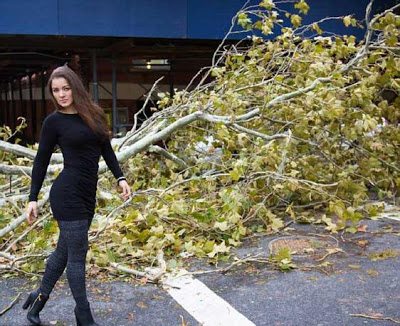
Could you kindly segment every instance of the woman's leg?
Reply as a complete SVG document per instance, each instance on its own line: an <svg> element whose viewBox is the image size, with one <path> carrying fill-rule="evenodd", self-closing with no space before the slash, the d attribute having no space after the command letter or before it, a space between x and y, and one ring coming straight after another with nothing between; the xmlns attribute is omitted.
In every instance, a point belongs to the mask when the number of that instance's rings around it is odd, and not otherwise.
<svg viewBox="0 0 400 326"><path fill-rule="evenodd" d="M46 265L45 273L44 273L40 287L40 291L46 295L50 295L56 283L63 273L66 267L68 254L67 249L67 244L66 239L62 232L60 232L58 241L56 249L53 252L48 259Z"/></svg>
<svg viewBox="0 0 400 326"><path fill-rule="evenodd" d="M56 248L47 260L45 272L44 274L39 288L31 293L23 305L23 309L28 309L27 318L32 324L39 325L41 324L39 314L46 303L56 283L62 274L67 264L68 251L67 246L67 240L61 231Z"/></svg>
<svg viewBox="0 0 400 326"><path fill-rule="evenodd" d="M81 307L85 308L88 306L88 302L86 293L85 270L86 257L88 249L88 236L89 220L77 220L75 221L59 221L60 233L62 233L66 240L68 257L67 260L67 277L70 288L77 305L77 307Z"/></svg>
<svg viewBox="0 0 400 326"><path fill-rule="evenodd" d="M68 255L67 248L67 243L64 234L60 232L56 249L53 252L48 259L46 265L45 273L44 273L40 287L41 292L47 295L50 295L56 283L63 273L67 265L67 259ZM92 220L92 219L88 219L88 228L89 230Z"/></svg>

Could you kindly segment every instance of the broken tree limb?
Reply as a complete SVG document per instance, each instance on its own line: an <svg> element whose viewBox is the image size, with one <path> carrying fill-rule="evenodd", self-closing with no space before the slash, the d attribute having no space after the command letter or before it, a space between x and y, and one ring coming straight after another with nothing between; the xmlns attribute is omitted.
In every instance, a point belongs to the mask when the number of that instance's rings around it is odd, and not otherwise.
<svg viewBox="0 0 400 326"><path fill-rule="evenodd" d="M27 166L8 165L4 164L0 164L0 172L1 174L10 175L28 175L30 176L32 172L32 168Z"/></svg>
<svg viewBox="0 0 400 326"><path fill-rule="evenodd" d="M37 151L34 150L21 145L9 143L4 141L0 140L0 150L9 153L19 156L29 158L33 160L36 157ZM58 153L53 153L52 157L51 155L50 163L54 164L63 162L63 159L62 154Z"/></svg>
<svg viewBox="0 0 400 326"><path fill-rule="evenodd" d="M6 198L2 192L3 198L0 198L0 207L4 206L5 205L9 202L11 203L11 202L15 204L15 203L19 201L23 201L27 200L29 196L28 194L16 195L11 196L7 197Z"/></svg>
<svg viewBox="0 0 400 326"><path fill-rule="evenodd" d="M2 237L19 226L22 223L26 220L26 212L23 213L23 214L16 218L10 223L7 226L0 230L0 238ZM39 200L37 206L38 210L42 208L47 202L49 198L49 192L45 193L42 200Z"/></svg>
<svg viewBox="0 0 400 326"><path fill-rule="evenodd" d="M145 272L141 271L138 271L134 269L128 268L121 265L120 264L111 262L110 265L120 271L138 276L139 277L143 277L152 282L157 283L158 283L161 277L165 274L166 270L166 263L164 259L164 254L161 250L157 255L157 259L159 267L153 268L146 268Z"/></svg>
<svg viewBox="0 0 400 326"><path fill-rule="evenodd" d="M32 167L25 166L11 165L0 164L0 173L8 175L22 175L31 176L32 172ZM59 171L63 168L63 164L57 164L53 165L49 165L47 169L47 174L52 175Z"/></svg>
<svg viewBox="0 0 400 326"><path fill-rule="evenodd" d="M49 213L38 219L27 229L17 238L11 242L8 246L4 251L6 253L10 251L14 245L20 241L22 239L31 231L40 223L42 222L52 214Z"/></svg>
<svg viewBox="0 0 400 326"><path fill-rule="evenodd" d="M205 113L211 106L206 104L203 111L197 111L182 117L169 124L164 128L158 131L154 130L154 134L147 135L117 153L117 157L118 161L122 162L134 155L146 149L151 145L167 137L174 132L198 120L208 121L214 123L222 123L229 125L236 123L244 122L260 114L261 108L256 108L242 115L221 116ZM342 74L347 72L352 68L366 55L372 31L369 29L367 32L366 43L347 64L337 71L335 71L328 77L320 77L313 80L310 85L291 92L280 95L271 100L262 107L265 109L270 109L275 105L297 97L313 90L321 83L328 83L332 81L335 74ZM0 173L7 174L26 174L31 175L31 168L27 167L10 166L6 165L0 165ZM60 168L55 165L50 165L48 169L48 173L53 173ZM106 166L105 162L101 162L99 166L99 173L106 171ZM158 124L161 129L166 123L165 119ZM121 141L123 145L127 146L128 140ZM154 123L154 119L150 118L149 124ZM153 115L156 117L166 113L161 111L159 115Z"/></svg>

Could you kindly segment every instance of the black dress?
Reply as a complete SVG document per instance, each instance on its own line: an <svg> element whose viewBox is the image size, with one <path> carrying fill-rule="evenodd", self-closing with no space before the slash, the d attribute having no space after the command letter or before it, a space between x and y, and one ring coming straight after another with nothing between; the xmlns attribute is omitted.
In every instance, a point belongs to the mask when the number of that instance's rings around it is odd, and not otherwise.
<svg viewBox="0 0 400 326"><path fill-rule="evenodd" d="M98 163L101 155L117 180L123 175L109 140L101 143L97 137L78 114L67 114L56 111L45 118L42 127L38 151L34 161L29 201L37 201L37 197L42 185L52 153L56 144L60 145L64 160L64 168L53 183L50 192L50 203L55 220L74 220L91 219L94 213L96 198L96 192L98 177Z"/></svg>

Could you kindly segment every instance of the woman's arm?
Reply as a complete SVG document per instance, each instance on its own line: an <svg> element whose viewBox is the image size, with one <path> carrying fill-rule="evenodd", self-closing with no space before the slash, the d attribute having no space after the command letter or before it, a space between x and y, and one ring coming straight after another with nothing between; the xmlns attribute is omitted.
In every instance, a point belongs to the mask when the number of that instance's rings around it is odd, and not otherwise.
<svg viewBox="0 0 400 326"><path fill-rule="evenodd" d="M37 201L38 195L43 183L47 170L48 165L55 146L57 142L57 136L56 127L53 122L48 121L50 116L45 118L42 126L38 150L35 158L32 171L31 186L29 198L29 201Z"/></svg>
<svg viewBox="0 0 400 326"><path fill-rule="evenodd" d="M47 116L43 123L40 137L39 146L34 162L32 171L31 186L26 216L29 224L33 224L34 218L37 218L37 198L45 177L48 165L55 146L57 142L57 137L56 128L53 120L52 124Z"/></svg>
<svg viewBox="0 0 400 326"><path fill-rule="evenodd" d="M101 155L102 155L109 169L110 169L114 176L118 181L118 183L121 179L125 180L125 178L119 164L113 149L109 140L107 138L102 145Z"/></svg>
<svg viewBox="0 0 400 326"><path fill-rule="evenodd" d="M122 190L122 196L125 201L128 199L131 193L129 185L127 183L115 154L113 149L112 148L110 141L108 139L103 143L102 148L102 155L108 167L109 167L117 181Z"/></svg>

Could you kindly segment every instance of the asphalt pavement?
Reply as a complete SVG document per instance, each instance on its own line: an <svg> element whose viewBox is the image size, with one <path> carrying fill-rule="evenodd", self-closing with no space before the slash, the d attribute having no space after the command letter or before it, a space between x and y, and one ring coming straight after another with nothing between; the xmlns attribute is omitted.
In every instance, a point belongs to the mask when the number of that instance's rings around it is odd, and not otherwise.
<svg viewBox="0 0 400 326"><path fill-rule="evenodd" d="M193 277L204 284L230 307L250 321L245 325L324 326L351 325L394 325L400 322L400 213L395 213L393 219L363 220L358 225L360 231L356 233L330 234L321 226L302 224L292 224L289 231L271 236L258 236L247 239L234 253L241 259L254 257L253 261L238 264L224 272L198 274ZM232 321L204 322L200 311L196 316L181 302L176 301L169 293L167 288L148 283L144 284L129 277L121 278L103 283L93 278L88 279L88 294L96 320L101 326L156 325L172 325L189 326L200 325L215 326L222 325L235 326ZM21 292L21 297L15 305L0 317L0 326L15 326L28 325L22 305L27 295L36 285L26 278L2 278L0 282L0 310L4 309ZM74 303L64 273L41 314L43 325L76 325L73 314ZM277 252L282 241L294 245L292 261L297 267L284 273L268 261L271 250ZM189 257L184 263L187 271L202 271L216 269L205 261ZM227 268L233 261L218 264L218 268ZM307 242L313 246L301 247ZM221 316L230 312L221 312ZM220 314L213 309L213 314Z"/></svg>

